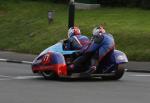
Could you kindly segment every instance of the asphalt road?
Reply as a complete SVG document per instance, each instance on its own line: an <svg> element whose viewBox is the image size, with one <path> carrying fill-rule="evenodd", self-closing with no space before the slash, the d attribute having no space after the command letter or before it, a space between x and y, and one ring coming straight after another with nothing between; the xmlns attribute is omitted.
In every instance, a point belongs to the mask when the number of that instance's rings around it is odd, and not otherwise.
<svg viewBox="0 0 150 103"><path fill-rule="evenodd" d="M146 73L133 73L127 72L121 80L117 81L104 81L100 79L80 80L45 80L41 77L37 75L32 74L31 70L30 65L20 64L8 63L0 62L0 103L149 103L150 93L150 74Z"/></svg>

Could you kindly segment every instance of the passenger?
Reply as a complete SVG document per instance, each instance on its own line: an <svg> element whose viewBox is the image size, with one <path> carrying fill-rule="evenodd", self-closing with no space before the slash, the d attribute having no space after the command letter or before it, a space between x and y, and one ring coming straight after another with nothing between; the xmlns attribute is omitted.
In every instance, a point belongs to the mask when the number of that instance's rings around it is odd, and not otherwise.
<svg viewBox="0 0 150 103"><path fill-rule="evenodd" d="M69 50L80 50L89 44L90 41L88 37L81 34L80 29L77 27L71 27L68 31L68 45L67 46Z"/></svg>

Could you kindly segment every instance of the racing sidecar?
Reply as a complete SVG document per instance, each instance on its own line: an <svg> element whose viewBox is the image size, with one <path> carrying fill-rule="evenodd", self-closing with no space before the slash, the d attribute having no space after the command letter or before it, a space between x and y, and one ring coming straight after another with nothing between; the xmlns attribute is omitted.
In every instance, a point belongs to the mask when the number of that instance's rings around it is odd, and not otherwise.
<svg viewBox="0 0 150 103"><path fill-rule="evenodd" d="M71 78L79 78L96 77L100 77L103 79L107 79L116 80L120 79L123 75L125 70L124 65L124 64L128 62L127 56L122 52L118 50L113 51L115 52L108 53L104 58L99 64L98 69L94 74L86 75L81 75L81 73L85 71L89 64L90 64L90 60L87 60L87 64L83 65L83 66L85 69L81 69L81 71L70 73L68 73L67 68L67 67L74 59L78 57L79 56L75 55L75 54L80 51L76 50L65 50L64 48L66 44L66 40L63 40L49 47L39 54L34 60L32 64L32 69L33 73L38 73L42 74L45 79L62 78L60 77ZM80 68L79 69L80 71Z"/></svg>

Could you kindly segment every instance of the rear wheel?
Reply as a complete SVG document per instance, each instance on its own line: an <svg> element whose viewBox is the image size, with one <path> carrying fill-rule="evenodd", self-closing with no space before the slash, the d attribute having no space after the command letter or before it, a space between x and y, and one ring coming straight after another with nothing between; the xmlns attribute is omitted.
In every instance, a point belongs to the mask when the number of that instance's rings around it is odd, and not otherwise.
<svg viewBox="0 0 150 103"><path fill-rule="evenodd" d="M45 79L49 80L52 79L56 79L56 77L57 77L55 73L51 71L43 71L45 72L41 72L41 73Z"/></svg>
<svg viewBox="0 0 150 103"><path fill-rule="evenodd" d="M107 80L119 80L123 75L125 71L125 66L123 64L119 64L117 67L117 68L114 75L112 76L102 76L102 79Z"/></svg>

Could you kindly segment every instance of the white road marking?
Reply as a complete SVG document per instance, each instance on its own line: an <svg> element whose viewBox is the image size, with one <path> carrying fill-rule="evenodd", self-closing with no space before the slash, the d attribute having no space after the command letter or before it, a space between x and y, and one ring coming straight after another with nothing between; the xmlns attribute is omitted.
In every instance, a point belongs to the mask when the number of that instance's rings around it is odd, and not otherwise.
<svg viewBox="0 0 150 103"><path fill-rule="evenodd" d="M11 76L1 75L0 76L0 77L9 78Z"/></svg>
<svg viewBox="0 0 150 103"><path fill-rule="evenodd" d="M21 80L34 79L42 78L42 76L12 76L0 75L0 81L5 80Z"/></svg>
<svg viewBox="0 0 150 103"><path fill-rule="evenodd" d="M4 79L0 79L0 81L12 80L10 79L6 78Z"/></svg>
<svg viewBox="0 0 150 103"><path fill-rule="evenodd" d="M129 75L129 76L142 77L150 77L150 73L149 75L147 74L148 75L138 74L136 75Z"/></svg>
<svg viewBox="0 0 150 103"><path fill-rule="evenodd" d="M6 62L8 60L6 59L0 59L1 62Z"/></svg>
<svg viewBox="0 0 150 103"><path fill-rule="evenodd" d="M37 79L43 77L41 76L15 76L17 77L12 77L12 79L20 79L18 80L27 79Z"/></svg>
<svg viewBox="0 0 150 103"><path fill-rule="evenodd" d="M26 61L22 61L22 63L27 64L32 64L34 62Z"/></svg>
<svg viewBox="0 0 150 103"><path fill-rule="evenodd" d="M127 70L129 69L125 69L125 72L129 71Z"/></svg>

